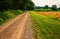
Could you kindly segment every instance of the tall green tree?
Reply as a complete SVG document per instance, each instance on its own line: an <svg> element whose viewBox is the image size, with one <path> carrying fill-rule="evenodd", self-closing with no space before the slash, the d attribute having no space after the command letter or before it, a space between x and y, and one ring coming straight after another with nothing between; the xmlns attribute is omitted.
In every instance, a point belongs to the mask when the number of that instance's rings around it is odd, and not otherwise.
<svg viewBox="0 0 60 39"><path fill-rule="evenodd" d="M60 10L60 7L57 9Z"/></svg>
<svg viewBox="0 0 60 39"><path fill-rule="evenodd" d="M34 4L31 0L27 0L23 1L21 5L21 9L25 10L28 9L26 10L33 9L35 5Z"/></svg>
<svg viewBox="0 0 60 39"><path fill-rule="evenodd" d="M51 9L55 11L57 11L57 6L56 5L52 5L52 8Z"/></svg>
<svg viewBox="0 0 60 39"><path fill-rule="evenodd" d="M24 10L29 9L33 9L34 5L34 3L30 0L0 0L0 10L4 10L5 8L5 10L12 9L20 9Z"/></svg>
<svg viewBox="0 0 60 39"><path fill-rule="evenodd" d="M45 4L44 9L48 9L49 7L50 6L46 5Z"/></svg>

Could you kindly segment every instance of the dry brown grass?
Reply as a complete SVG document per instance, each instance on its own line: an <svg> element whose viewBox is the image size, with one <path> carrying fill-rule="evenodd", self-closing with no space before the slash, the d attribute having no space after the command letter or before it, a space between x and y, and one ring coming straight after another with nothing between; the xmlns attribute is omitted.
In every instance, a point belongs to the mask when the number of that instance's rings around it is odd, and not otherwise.
<svg viewBox="0 0 60 39"><path fill-rule="evenodd" d="M41 14L47 16L58 19L60 20L60 12L38 12L38 14Z"/></svg>

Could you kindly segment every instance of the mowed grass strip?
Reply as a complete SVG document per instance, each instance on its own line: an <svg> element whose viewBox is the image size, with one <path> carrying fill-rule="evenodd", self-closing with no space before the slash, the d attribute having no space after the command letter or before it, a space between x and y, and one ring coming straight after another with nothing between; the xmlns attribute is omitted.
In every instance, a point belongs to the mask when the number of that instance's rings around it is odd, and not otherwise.
<svg viewBox="0 0 60 39"><path fill-rule="evenodd" d="M34 39L60 39L60 22L57 20L52 19L46 16L35 13L37 12L31 11L30 10L31 19L33 24L33 28L34 34L33 32L34 36Z"/></svg>

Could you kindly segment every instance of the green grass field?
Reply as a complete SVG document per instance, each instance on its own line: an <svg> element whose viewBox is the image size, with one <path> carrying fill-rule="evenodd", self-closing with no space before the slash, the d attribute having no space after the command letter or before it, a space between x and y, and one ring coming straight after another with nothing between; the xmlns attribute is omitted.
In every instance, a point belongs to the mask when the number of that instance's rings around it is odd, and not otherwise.
<svg viewBox="0 0 60 39"><path fill-rule="evenodd" d="M36 12L32 11L30 11L31 19L33 24L32 28L33 27L34 34L33 32L34 36L34 38L37 39L60 39L60 22L59 21L48 17L43 15L37 14Z"/></svg>

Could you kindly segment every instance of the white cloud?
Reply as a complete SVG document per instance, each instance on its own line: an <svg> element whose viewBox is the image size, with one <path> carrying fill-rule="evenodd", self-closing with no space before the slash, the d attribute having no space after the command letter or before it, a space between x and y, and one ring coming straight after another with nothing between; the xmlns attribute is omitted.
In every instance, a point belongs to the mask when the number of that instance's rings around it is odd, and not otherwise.
<svg viewBox="0 0 60 39"><path fill-rule="evenodd" d="M35 4L36 6L40 6L49 5L49 6L56 5L59 7L60 7L60 0L32 0Z"/></svg>

